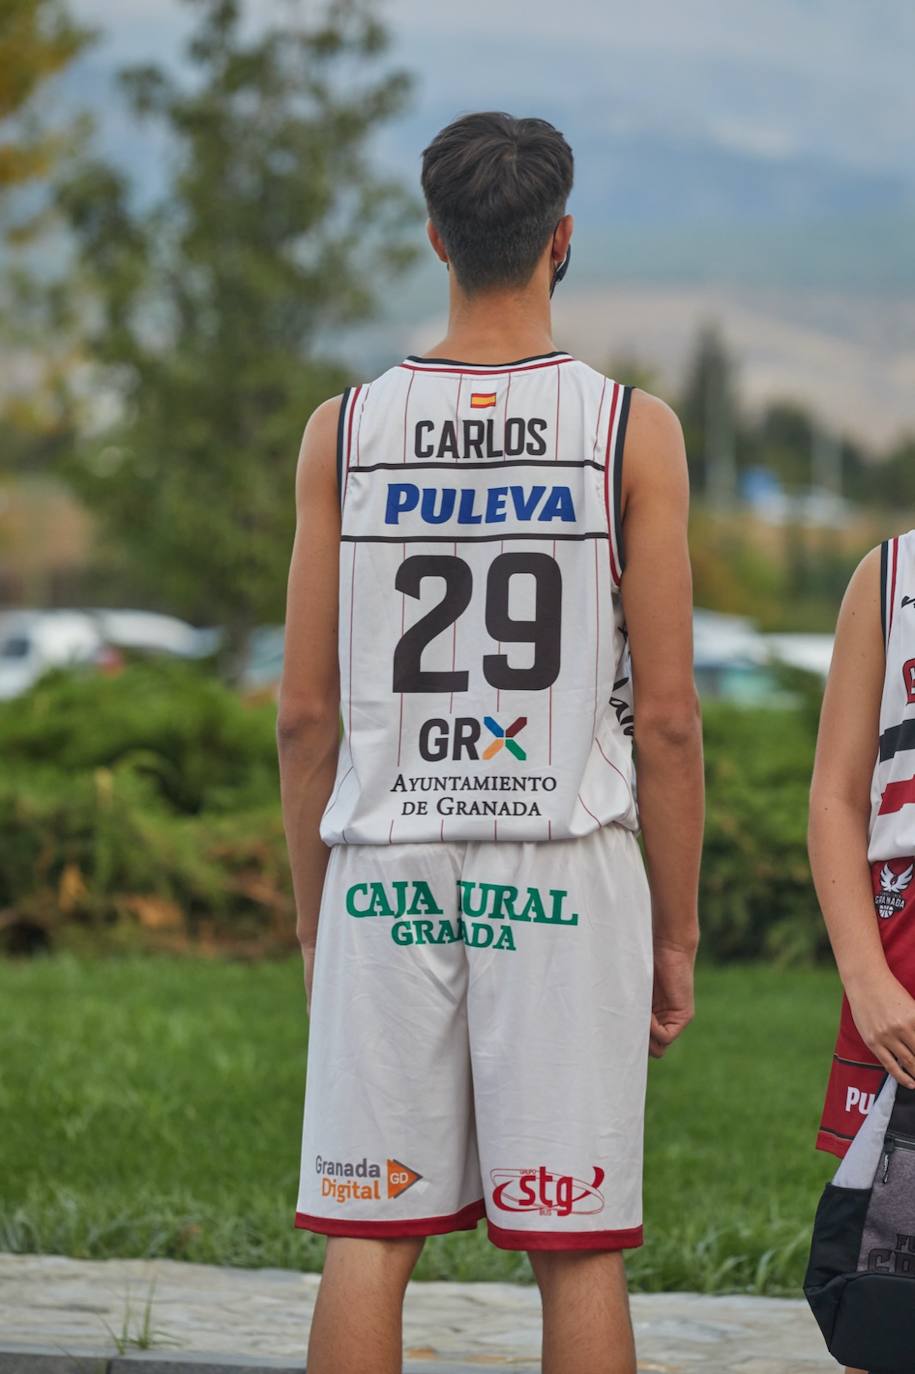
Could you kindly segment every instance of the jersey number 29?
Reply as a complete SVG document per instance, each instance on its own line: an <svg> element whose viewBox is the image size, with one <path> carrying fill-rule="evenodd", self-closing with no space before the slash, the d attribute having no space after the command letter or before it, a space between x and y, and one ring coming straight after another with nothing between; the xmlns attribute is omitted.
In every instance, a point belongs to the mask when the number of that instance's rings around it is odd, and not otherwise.
<svg viewBox="0 0 915 1374"><path fill-rule="evenodd" d="M550 555L537 552L500 553L489 566L485 590L485 623L488 634L501 644L532 643L534 650L533 663L527 668L512 667L504 653L484 654L482 662L484 679L495 688L503 690L544 690L554 683L560 670L562 577L558 564ZM462 615L473 596L473 578L470 566L458 556L421 554L406 558L399 566L395 581L396 590L418 599L422 580L432 577L444 580L444 597L401 636L393 655L393 690L398 693L437 692L462 692L468 690L468 670L424 670L420 664L424 648ZM509 615L509 590L512 576L529 573L535 581L535 611L532 619L518 620Z"/></svg>

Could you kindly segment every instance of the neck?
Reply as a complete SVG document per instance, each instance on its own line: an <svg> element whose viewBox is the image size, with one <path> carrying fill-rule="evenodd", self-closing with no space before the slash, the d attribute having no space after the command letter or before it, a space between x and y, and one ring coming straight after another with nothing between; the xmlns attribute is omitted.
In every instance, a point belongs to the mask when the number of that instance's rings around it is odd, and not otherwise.
<svg viewBox="0 0 915 1374"><path fill-rule="evenodd" d="M449 318L446 335L427 351L427 356L453 358L463 362L498 363L555 351L551 328L551 313L548 292L541 287L534 289L490 291L469 297L460 290L452 276L450 287Z"/></svg>

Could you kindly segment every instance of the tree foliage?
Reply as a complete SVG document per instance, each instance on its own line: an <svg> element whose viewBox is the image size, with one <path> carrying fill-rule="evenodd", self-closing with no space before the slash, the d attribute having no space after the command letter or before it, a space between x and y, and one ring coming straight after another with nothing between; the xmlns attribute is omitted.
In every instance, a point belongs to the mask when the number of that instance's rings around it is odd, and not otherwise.
<svg viewBox="0 0 915 1374"><path fill-rule="evenodd" d="M72 145L72 129L47 127L34 109L35 98L45 82L62 71L90 41L91 33L73 22L60 0L4 0L0 10L0 195L7 198L11 192L48 177L61 153ZM16 237L25 233L28 225L20 222L12 231Z"/></svg>
<svg viewBox="0 0 915 1374"><path fill-rule="evenodd" d="M88 304L87 344L99 364L98 384L117 399L120 418L84 448L70 475L114 539L127 549L134 594L200 621L220 621L237 644L255 622L279 619L293 522L293 477L298 440L310 410L347 380L334 356L337 331L372 314L379 283L407 266L414 251L406 231L415 209L398 184L377 174L367 156L374 129L401 109L408 90L407 77L385 65L386 35L363 0L332 0L315 19L314 7L291 3L287 23L244 36L240 0L184 0L199 13L186 53L190 74L185 80L151 64L122 73L123 90L133 113L167 132L172 152L167 191L152 207L137 204L125 175L99 162L84 166L62 192L62 203L77 239Z"/></svg>

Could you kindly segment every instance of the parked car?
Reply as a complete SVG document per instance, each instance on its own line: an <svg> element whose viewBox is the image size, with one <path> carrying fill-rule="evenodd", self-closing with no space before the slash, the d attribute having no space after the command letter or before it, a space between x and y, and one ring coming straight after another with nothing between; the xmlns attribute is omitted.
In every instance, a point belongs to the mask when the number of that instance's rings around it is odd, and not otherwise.
<svg viewBox="0 0 915 1374"><path fill-rule="evenodd" d="M198 628L179 618L161 613L129 609L91 609L86 612L94 621L104 642L119 649L138 652L161 653L183 658L201 658L215 652L221 639L221 631L211 628Z"/></svg>
<svg viewBox="0 0 915 1374"><path fill-rule="evenodd" d="M103 639L99 627L90 615L80 611L55 610L6 612L0 616L0 699L10 699L26 691L48 670L74 664L88 664L96 660L103 647Z"/></svg>
<svg viewBox="0 0 915 1374"><path fill-rule="evenodd" d="M216 651L222 637L219 629L199 629L176 617L142 610L94 609L20 610L0 613L0 699L10 699L28 690L49 669L81 664L109 671L118 667L125 652L167 655L191 659L204 657Z"/></svg>

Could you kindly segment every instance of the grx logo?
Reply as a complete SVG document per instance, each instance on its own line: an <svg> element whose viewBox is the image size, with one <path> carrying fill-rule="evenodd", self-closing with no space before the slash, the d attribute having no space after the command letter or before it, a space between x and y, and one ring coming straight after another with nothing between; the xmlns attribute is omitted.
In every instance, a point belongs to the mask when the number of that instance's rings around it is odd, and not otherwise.
<svg viewBox="0 0 915 1374"><path fill-rule="evenodd" d="M504 748L508 750L514 757L520 760L526 760L527 756L523 747L517 743L516 736L523 730L527 723L527 718L522 716L515 719L509 726L504 728L492 716L485 716L482 722L494 737L492 741L483 751L483 758L489 760Z"/></svg>
<svg viewBox="0 0 915 1374"><path fill-rule="evenodd" d="M526 750L517 741L517 737L527 724L527 717L519 717L505 728L494 717L486 715L482 721L474 717L455 717L452 721L442 718L431 718L420 726L418 743L420 756L428 762L439 762L450 758L456 761L467 759L478 761L482 759L489 760L506 748L516 759L527 760ZM483 747L482 740L484 727L493 738Z"/></svg>

